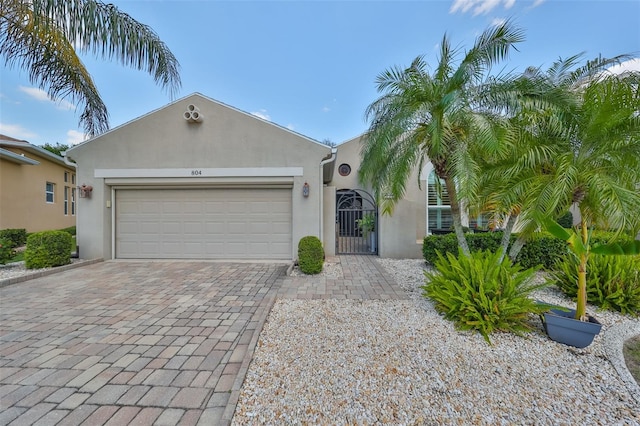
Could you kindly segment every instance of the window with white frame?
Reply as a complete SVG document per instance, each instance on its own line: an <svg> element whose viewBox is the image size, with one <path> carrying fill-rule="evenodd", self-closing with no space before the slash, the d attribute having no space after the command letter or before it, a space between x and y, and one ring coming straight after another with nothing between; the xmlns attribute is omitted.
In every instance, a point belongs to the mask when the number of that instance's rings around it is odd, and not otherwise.
<svg viewBox="0 0 640 426"><path fill-rule="evenodd" d="M76 211L76 190L73 186L73 188L71 188L71 215L75 215Z"/></svg>
<svg viewBox="0 0 640 426"><path fill-rule="evenodd" d="M65 216L69 214L69 192L70 188L67 186L65 186L64 191L64 205L63 207Z"/></svg>
<svg viewBox="0 0 640 426"><path fill-rule="evenodd" d="M429 175L428 179L427 204L427 233L429 234L436 230L448 230L452 229L453 223L449 197L443 180L439 179L439 185L434 170Z"/></svg>
<svg viewBox="0 0 640 426"><path fill-rule="evenodd" d="M50 182L46 182L45 194L45 198L47 203L54 203L55 195L54 190L55 192L55 184Z"/></svg>

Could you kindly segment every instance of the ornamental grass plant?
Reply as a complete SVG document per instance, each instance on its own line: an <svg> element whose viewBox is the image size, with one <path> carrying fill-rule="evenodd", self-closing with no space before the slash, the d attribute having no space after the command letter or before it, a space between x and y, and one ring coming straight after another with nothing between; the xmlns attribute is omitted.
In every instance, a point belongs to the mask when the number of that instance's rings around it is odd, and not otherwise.
<svg viewBox="0 0 640 426"><path fill-rule="evenodd" d="M608 310L612 310L635 316L640 315L640 256L591 255L587 261L586 290L587 302ZM573 299L577 298L577 286L579 261L574 257L568 257L557 265L557 269L552 274L552 279L562 292Z"/></svg>
<svg viewBox="0 0 640 426"><path fill-rule="evenodd" d="M535 284L533 280L537 268L522 269L518 264L513 265L507 257L501 260L502 254L499 249L496 253L488 251L473 252L467 257L460 251L457 257L448 252L446 257L438 253L438 259L435 263L435 270L425 272L426 283L423 287L423 295L434 301L436 310L442 313L446 319L453 321L457 329L478 331L490 345L489 334L499 331L520 334L530 331L529 314L539 314L549 309L548 305L538 303L529 297L532 292L549 284Z"/></svg>

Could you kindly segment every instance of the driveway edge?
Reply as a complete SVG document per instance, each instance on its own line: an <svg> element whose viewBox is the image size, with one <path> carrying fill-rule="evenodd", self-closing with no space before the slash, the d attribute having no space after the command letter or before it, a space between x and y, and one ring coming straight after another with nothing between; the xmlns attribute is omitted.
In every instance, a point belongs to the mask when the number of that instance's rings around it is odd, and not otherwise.
<svg viewBox="0 0 640 426"><path fill-rule="evenodd" d="M16 277L0 280L0 288L37 278L46 276L76 268L93 264L105 261L102 259L93 259L87 260L80 261L66 265L51 268L43 271L39 271Z"/></svg>
<svg viewBox="0 0 640 426"><path fill-rule="evenodd" d="M267 318L276 300L274 295L264 299L263 303L256 313L257 319L257 325L253 332L252 337L247 349L239 371L233 384L230 396L225 409L221 418L222 424L230 425L234 415L238 400L239 400L240 392L253 357L256 346Z"/></svg>

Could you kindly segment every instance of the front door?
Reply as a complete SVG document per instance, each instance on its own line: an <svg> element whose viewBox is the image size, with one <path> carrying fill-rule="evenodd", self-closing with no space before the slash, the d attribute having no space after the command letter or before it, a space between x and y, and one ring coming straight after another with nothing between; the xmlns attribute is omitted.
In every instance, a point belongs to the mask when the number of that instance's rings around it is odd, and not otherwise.
<svg viewBox="0 0 640 426"><path fill-rule="evenodd" d="M336 254L369 254L376 255L378 252L378 213L376 204L373 197L367 192L363 190L349 189L342 189L335 192L337 196L336 205Z"/></svg>

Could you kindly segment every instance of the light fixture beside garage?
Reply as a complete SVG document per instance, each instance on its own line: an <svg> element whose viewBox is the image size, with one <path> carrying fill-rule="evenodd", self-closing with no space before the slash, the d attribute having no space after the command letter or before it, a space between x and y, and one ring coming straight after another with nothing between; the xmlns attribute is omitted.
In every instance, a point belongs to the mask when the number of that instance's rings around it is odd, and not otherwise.
<svg viewBox="0 0 640 426"><path fill-rule="evenodd" d="M91 195L93 188L92 186L84 184L82 184L82 185L78 187L79 191L80 198L91 198Z"/></svg>
<svg viewBox="0 0 640 426"><path fill-rule="evenodd" d="M309 196L309 194L310 188L308 183L306 182L305 182L302 188L302 191L303 195L305 198Z"/></svg>
<svg viewBox="0 0 640 426"><path fill-rule="evenodd" d="M202 120L202 116L199 110L195 105L191 104L189 104L187 108L187 112L186 110L183 115L184 119L191 123L200 123Z"/></svg>

